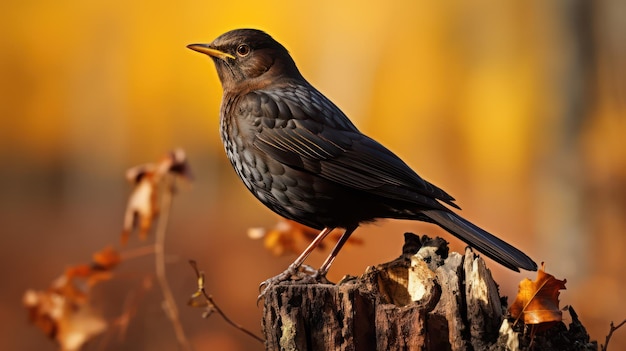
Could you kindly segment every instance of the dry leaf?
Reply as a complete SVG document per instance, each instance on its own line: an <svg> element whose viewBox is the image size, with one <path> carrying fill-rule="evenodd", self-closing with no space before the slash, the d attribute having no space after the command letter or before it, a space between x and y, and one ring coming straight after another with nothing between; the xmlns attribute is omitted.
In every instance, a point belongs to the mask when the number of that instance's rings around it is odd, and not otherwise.
<svg viewBox="0 0 626 351"><path fill-rule="evenodd" d="M276 225L268 231L263 228L250 228L248 231L248 237L252 239L264 239L264 247L276 256L281 256L289 254L300 254L308 245L318 235L320 231L281 217ZM329 236L328 240L337 242L343 233L341 230L334 230ZM345 245L354 244L358 245L362 244L362 240L351 236ZM324 250L325 246L323 242L318 247Z"/></svg>
<svg viewBox="0 0 626 351"><path fill-rule="evenodd" d="M125 244L133 231L138 228L140 239L145 240L159 212L158 191L161 181L166 174L171 174L186 180L191 180L191 174L184 149L177 149L168 153L156 164L145 164L130 168L126 173L126 179L135 185L129 199L125 213L121 240L122 244Z"/></svg>
<svg viewBox="0 0 626 351"><path fill-rule="evenodd" d="M109 246L98 252L94 253L92 263L78 265L67 268L63 275L53 281L50 287L44 291L38 291L30 290L26 291L23 297L23 303L28 310L31 322L39 327L49 337L56 340L63 350L79 350L83 344L95 336L105 331L108 323L91 307L89 296L91 288L99 282L109 279L112 275L111 271L120 261L119 254Z"/></svg>
<svg viewBox="0 0 626 351"><path fill-rule="evenodd" d="M159 167L162 173L168 172L188 181L190 181L193 179L188 161L184 149L178 148L168 153L165 157L163 157L159 163Z"/></svg>
<svg viewBox="0 0 626 351"><path fill-rule="evenodd" d="M110 270L116 267L120 263L121 259L120 255L112 246L108 246L104 248L104 249L93 254L92 257L94 265L96 265L101 269Z"/></svg>
<svg viewBox="0 0 626 351"><path fill-rule="evenodd" d="M107 324L105 320L91 308L89 304L75 300L65 295L50 290L46 291L39 291L29 290L24 294L23 301L24 305L28 308L31 322L38 326L49 337L56 340L60 345L62 350L79 350L85 342L106 330Z"/></svg>
<svg viewBox="0 0 626 351"><path fill-rule="evenodd" d="M536 324L561 321L562 317L562 313L559 307L559 302L558 298L560 290L565 289L566 280L559 280L546 272L543 262L537 273L537 278L534 282L527 278L520 282L518 293L514 302L509 308L509 312L513 318L517 320L522 319L525 324Z"/></svg>
<svg viewBox="0 0 626 351"><path fill-rule="evenodd" d="M135 185L133 190L129 198L124 218L123 230L121 240L123 245L126 243L131 233L134 229L138 229L140 238L144 240L158 214L157 188L155 167L150 165L144 165L129 169L127 172L127 179L134 181Z"/></svg>

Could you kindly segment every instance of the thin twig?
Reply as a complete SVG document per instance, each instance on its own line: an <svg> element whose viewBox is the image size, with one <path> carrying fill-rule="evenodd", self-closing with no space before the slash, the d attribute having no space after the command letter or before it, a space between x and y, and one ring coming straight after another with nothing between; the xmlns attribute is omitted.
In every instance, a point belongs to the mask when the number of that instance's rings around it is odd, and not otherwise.
<svg viewBox="0 0 626 351"><path fill-rule="evenodd" d="M236 328L260 342L263 343L266 341L264 339L256 335L241 325L231 320L218 306L213 299L211 295L207 294L207 293L204 287L204 273L198 270L196 262L190 259L189 263L193 268L195 272L198 279L198 291L192 297L192 299L198 296L199 291L205 299L207 303L207 308L210 313L214 311L218 313L227 323Z"/></svg>
<svg viewBox="0 0 626 351"><path fill-rule="evenodd" d="M152 284L153 276L146 276L141 283L140 286L130 291L126 296L122 312L118 317L113 320L111 327L98 344L97 350L101 351L109 349L108 347L110 342L111 337L117 333L119 342L123 342L127 331L131 321L136 314L139 306L142 301L144 296L152 287L153 283Z"/></svg>
<svg viewBox="0 0 626 351"><path fill-rule="evenodd" d="M165 237L172 200L174 190L173 186L174 180L172 176L167 176L164 180L161 202L161 211L156 229L154 249L155 255L155 262L156 276L164 296L164 309L173 326L179 346L183 350L192 350L191 346L186 336L179 318L179 312L172 292L166 276L164 248Z"/></svg>
<svg viewBox="0 0 626 351"><path fill-rule="evenodd" d="M121 261L125 261L145 256L154 254L155 252L155 245L145 245L147 246L143 246L136 248L120 252L120 259Z"/></svg>
<svg viewBox="0 0 626 351"><path fill-rule="evenodd" d="M211 304L216 312L229 324L234 327L238 329L257 340L262 343L264 343L264 339L256 335L239 324L231 320L218 306L213 299L211 295L208 295L204 289L202 289L203 295Z"/></svg>
<svg viewBox="0 0 626 351"><path fill-rule="evenodd" d="M601 350L603 351L607 351L608 349L608 344L613 333L621 327L626 324L626 319L624 320L616 326L615 327L613 322L610 323L610 330L605 340L605 344L601 346Z"/></svg>

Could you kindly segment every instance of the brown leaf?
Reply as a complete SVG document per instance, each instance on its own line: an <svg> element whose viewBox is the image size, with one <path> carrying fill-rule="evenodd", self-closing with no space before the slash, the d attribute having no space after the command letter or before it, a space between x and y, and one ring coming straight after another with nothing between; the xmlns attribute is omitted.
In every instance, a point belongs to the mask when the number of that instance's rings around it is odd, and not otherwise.
<svg viewBox="0 0 626 351"><path fill-rule="evenodd" d="M42 330L47 337L55 339L58 328L58 324L57 319L61 314L60 299L48 292L29 289L24 294L22 300L23 305L27 308L30 322L34 324Z"/></svg>
<svg viewBox="0 0 626 351"><path fill-rule="evenodd" d="M188 161L184 149L178 148L169 153L160 160L159 164L159 168L162 173L169 172L181 178L189 181L193 179Z"/></svg>
<svg viewBox="0 0 626 351"><path fill-rule="evenodd" d="M112 270L120 261L120 255L111 247L107 247L93 254L93 262L89 264L81 264L69 267L65 270L64 274L54 280L48 289L44 291L27 290L23 297L23 304L28 310L31 322L36 325L49 337L56 340L63 350L79 350L85 342L106 330L107 322L92 307L90 303L90 292L94 285L102 281L110 279L112 275Z"/></svg>
<svg viewBox="0 0 626 351"><path fill-rule="evenodd" d="M99 314L95 312L89 304L75 304L71 301L65 300L63 306L63 313L59 321L59 329L56 338L63 350L80 350L85 343L95 336L98 335L107 329L107 322Z"/></svg>
<svg viewBox="0 0 626 351"><path fill-rule="evenodd" d="M553 276L545 272L544 263L537 272L537 278L534 282L527 278L520 282L518 293L514 302L509 308L509 314L518 321L521 317L525 324L536 324L561 321L562 317L562 313L559 308L559 302L558 297L561 289L565 289L566 280L558 280Z"/></svg>
<svg viewBox="0 0 626 351"><path fill-rule="evenodd" d="M92 255L93 262L95 266L102 270L110 270L116 267L120 263L121 259L120 255L112 246L108 246L100 251L96 252Z"/></svg>
<svg viewBox="0 0 626 351"><path fill-rule="evenodd" d="M170 174L178 178L186 180L191 180L191 174L189 165L187 161L186 155L183 149L177 149L168 153L155 164L145 164L130 168L126 173L126 179L135 185L130 195L125 213L122 233L121 238L121 243L125 244L134 230L138 229L140 239L145 240L159 212L158 191L162 180L165 175Z"/></svg>
<svg viewBox="0 0 626 351"><path fill-rule="evenodd" d="M306 247L319 233L320 231L281 217L276 225L268 231L263 228L250 228L247 235L252 239L264 239L264 247L276 256L281 256L289 254L300 254ZM329 240L336 242L341 236L342 230L334 230L329 236ZM362 244L362 240L351 236L346 244L354 244L358 245ZM319 247L324 250L325 246L323 242Z"/></svg>
<svg viewBox="0 0 626 351"><path fill-rule="evenodd" d="M28 309L30 321L41 329L48 337L57 341L63 350L77 350L88 340L106 329L106 321L91 308L87 294L81 287L68 283L65 275L61 278L56 280L52 287L44 291L29 290L24 294L23 301L24 306ZM72 272L83 271L81 270L73 270Z"/></svg>
<svg viewBox="0 0 626 351"><path fill-rule="evenodd" d="M123 230L121 240L122 244L126 243L133 230L138 229L140 238L145 239L152 225L158 214L157 184L156 181L160 177L156 174L155 167L147 165L132 168L127 171L127 179L135 181L135 185L129 198L124 218Z"/></svg>

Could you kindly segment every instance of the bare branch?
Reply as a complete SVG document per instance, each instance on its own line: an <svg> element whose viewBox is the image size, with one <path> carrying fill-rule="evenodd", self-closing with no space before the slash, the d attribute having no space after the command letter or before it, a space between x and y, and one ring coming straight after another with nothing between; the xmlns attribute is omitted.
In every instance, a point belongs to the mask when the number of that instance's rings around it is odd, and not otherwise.
<svg viewBox="0 0 626 351"><path fill-rule="evenodd" d="M164 296L164 309L173 326L179 346L183 350L192 350L191 346L186 336L179 318L179 312L172 292L166 276L164 247L166 232L172 201L174 190L174 186L175 178L169 174L163 181L163 195L161 199L161 211L156 230L156 235L154 247L155 257L155 263L156 277Z"/></svg>
<svg viewBox="0 0 626 351"><path fill-rule="evenodd" d="M193 260L188 261L196 273L198 284L198 289L191 297L187 305L194 307L205 307L206 311L203 317L207 317L214 312L217 312L227 323L243 332L253 338L262 343L266 341L239 324L231 320L219 307L215 302L211 295L208 295L204 287L204 273L198 270L197 263ZM204 298L204 302L200 304L196 303L195 299L201 296Z"/></svg>
<svg viewBox="0 0 626 351"><path fill-rule="evenodd" d="M613 322L610 323L610 330L607 336L606 335L605 344L600 346L602 351L607 351L608 349L608 344L614 332L624 325L626 324L626 319L624 320L616 326L615 326Z"/></svg>

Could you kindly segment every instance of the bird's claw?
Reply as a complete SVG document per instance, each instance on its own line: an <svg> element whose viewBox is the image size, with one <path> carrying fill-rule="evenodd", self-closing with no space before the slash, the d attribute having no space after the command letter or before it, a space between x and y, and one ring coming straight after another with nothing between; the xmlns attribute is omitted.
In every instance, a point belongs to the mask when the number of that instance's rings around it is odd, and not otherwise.
<svg viewBox="0 0 626 351"><path fill-rule="evenodd" d="M297 272L297 267L289 266L286 270L279 274L264 281L259 285L259 289L260 293L257 298L257 306L259 302L265 295L273 285L281 283L281 282L291 280L293 276L295 276Z"/></svg>
<svg viewBox="0 0 626 351"><path fill-rule="evenodd" d="M326 279L325 274L322 274L318 271L307 265L303 265L299 267L289 267L283 272L262 282L259 286L260 293L257 298L257 306L261 299L265 297L265 294L269 291L272 286L280 284L284 282L292 281L296 281L300 284L313 284L317 283L328 284L332 283Z"/></svg>

